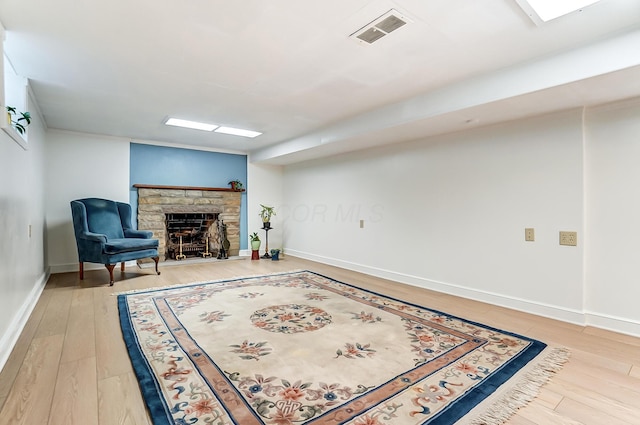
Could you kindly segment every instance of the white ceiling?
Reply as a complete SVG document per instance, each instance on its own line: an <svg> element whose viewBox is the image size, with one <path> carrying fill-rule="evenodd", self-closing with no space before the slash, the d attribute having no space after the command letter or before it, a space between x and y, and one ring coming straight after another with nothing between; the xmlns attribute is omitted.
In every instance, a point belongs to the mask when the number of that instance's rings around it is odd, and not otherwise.
<svg viewBox="0 0 640 425"><path fill-rule="evenodd" d="M604 0L581 11L537 26L513 0L325 0L318 2L299 0L186 0L34 1L0 0L0 20L6 29L5 50L18 74L28 78L47 127L251 154L252 160L281 164L437 134L563 109L640 96L640 0ZM348 36L393 7L412 21L372 45L363 45ZM168 116L250 129L265 133L255 139L163 126Z"/></svg>

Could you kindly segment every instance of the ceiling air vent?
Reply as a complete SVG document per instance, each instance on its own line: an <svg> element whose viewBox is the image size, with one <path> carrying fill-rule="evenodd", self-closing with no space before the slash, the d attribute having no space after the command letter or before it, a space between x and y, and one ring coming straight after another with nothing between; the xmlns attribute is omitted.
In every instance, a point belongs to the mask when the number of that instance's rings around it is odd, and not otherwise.
<svg viewBox="0 0 640 425"><path fill-rule="evenodd" d="M392 9L387 12L368 24L353 33L350 37L366 43L371 44L392 32L405 25L409 20L394 9Z"/></svg>

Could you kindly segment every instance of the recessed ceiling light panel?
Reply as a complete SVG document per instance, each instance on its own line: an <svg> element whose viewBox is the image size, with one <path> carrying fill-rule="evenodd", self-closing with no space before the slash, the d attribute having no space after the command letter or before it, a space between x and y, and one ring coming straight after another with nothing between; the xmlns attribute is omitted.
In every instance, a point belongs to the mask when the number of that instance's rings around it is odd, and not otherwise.
<svg viewBox="0 0 640 425"><path fill-rule="evenodd" d="M215 132L227 134L240 136L244 137L253 138L258 136L262 134L262 133L254 131L241 129L230 127L221 126L215 130Z"/></svg>
<svg viewBox="0 0 640 425"><path fill-rule="evenodd" d="M179 127L195 129L205 131L212 131L219 127L216 125L186 120L175 118L169 118L165 123L165 125L175 126Z"/></svg>
<svg viewBox="0 0 640 425"><path fill-rule="evenodd" d="M230 127L216 125L212 124L193 121L175 118L170 118L165 121L166 126L167 125L193 129L211 132L215 130L215 132L239 136L253 138L263 134L260 132L254 131Z"/></svg>

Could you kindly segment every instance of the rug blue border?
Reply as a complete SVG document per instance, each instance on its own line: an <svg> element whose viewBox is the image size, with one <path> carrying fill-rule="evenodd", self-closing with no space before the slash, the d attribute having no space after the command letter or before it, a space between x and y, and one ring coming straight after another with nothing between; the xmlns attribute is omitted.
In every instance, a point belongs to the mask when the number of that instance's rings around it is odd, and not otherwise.
<svg viewBox="0 0 640 425"><path fill-rule="evenodd" d="M169 289L189 287L208 284L230 282L241 280L257 279L268 276L282 276L300 273L310 273L344 285L392 300L400 302L488 329L528 341L530 345L517 356L489 377L484 380L483 385L471 389L457 401L433 417L426 420L420 425L450 425L459 420L505 383L521 369L534 359L548 346L544 343L531 338L456 316L374 291L362 288L310 270L298 270L300 271L278 273L259 276L253 276L181 285L136 292L136 294L159 292ZM118 299L118 306L120 322L124 340L146 405L154 425L175 425L170 408L166 404L161 394L159 384L140 348L131 323L128 306L126 302L127 294L119 294Z"/></svg>
<svg viewBox="0 0 640 425"><path fill-rule="evenodd" d="M448 406L441 412L429 420L423 423L423 425L449 425L453 424L482 402L486 398L493 394L499 387L505 383L519 371L542 352L546 348L546 344L539 341L534 341L531 345L524 350L516 359L512 360L497 372L488 378L484 379L482 385L475 387L457 401Z"/></svg>
<svg viewBox="0 0 640 425"><path fill-rule="evenodd" d="M161 396L161 392L160 387L146 359L143 355L131 323L128 306L126 302L126 294L118 295L118 306L121 328L126 347L146 405L152 421L153 425L176 425L168 407Z"/></svg>

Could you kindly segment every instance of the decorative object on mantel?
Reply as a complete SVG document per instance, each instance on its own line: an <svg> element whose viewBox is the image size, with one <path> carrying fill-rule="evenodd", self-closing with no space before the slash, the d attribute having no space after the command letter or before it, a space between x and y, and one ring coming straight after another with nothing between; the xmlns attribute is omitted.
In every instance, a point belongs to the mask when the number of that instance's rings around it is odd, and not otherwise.
<svg viewBox="0 0 640 425"><path fill-rule="evenodd" d="M271 217L276 215L276 214L273 207L266 206L262 204L259 205L263 208L259 214L261 216L263 223L263 228L268 229L266 228L270 228L270 223Z"/></svg>
<svg viewBox="0 0 640 425"><path fill-rule="evenodd" d="M261 241L257 233L258 232L253 232L250 236L250 242L252 251L252 255L251 259L254 260L258 260L260 259L259 252Z"/></svg>
<svg viewBox="0 0 640 425"><path fill-rule="evenodd" d="M241 181L237 180L233 180L228 183L229 184L231 185L231 189L235 191L242 191L243 189L243 184Z"/></svg>
<svg viewBox="0 0 640 425"><path fill-rule="evenodd" d="M23 134L26 132L26 127L31 123L31 119L30 112L23 112L19 111L14 107L10 106L6 106L7 114L7 121L18 133Z"/></svg>

